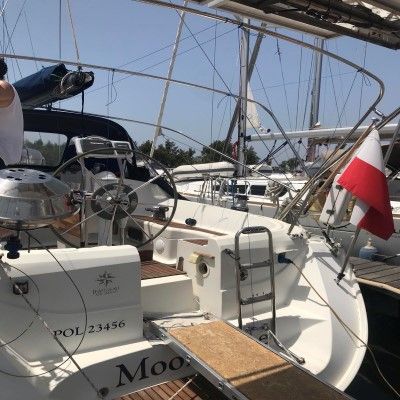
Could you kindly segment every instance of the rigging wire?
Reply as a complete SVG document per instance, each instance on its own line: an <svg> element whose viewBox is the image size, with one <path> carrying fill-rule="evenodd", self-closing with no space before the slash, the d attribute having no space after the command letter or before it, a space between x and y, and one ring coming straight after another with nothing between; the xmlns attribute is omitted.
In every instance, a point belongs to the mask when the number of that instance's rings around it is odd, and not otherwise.
<svg viewBox="0 0 400 400"><path fill-rule="evenodd" d="M341 117L349 99L352 91L354 87L358 73L361 71L356 71L355 73L351 84L346 98L342 107L342 109L338 117L338 120L334 130L332 134L333 135L335 134L339 126L341 119ZM330 138L328 138L325 143L328 147L330 143ZM320 158L317 158L312 164L312 166L314 166Z"/></svg>
<svg viewBox="0 0 400 400"><path fill-rule="evenodd" d="M331 62L330 58L328 57L327 59L329 68L331 81L332 85L332 89L335 103L335 105L338 117L338 124L341 126L339 107L337 97L334 83L333 78ZM326 46L328 50L328 43L326 43Z"/></svg>
<svg viewBox="0 0 400 400"><path fill-rule="evenodd" d="M16 53L14 47L10 38L10 34L8 29L8 25L6 21L5 14L3 14L3 27L5 28L5 32L7 35L8 40L9 38L9 43L11 50L12 54L16 55ZM15 58L15 63L17 67L20 77L22 78L23 76L19 65L19 61L16 59ZM12 60L12 63L11 63L14 75L14 78L17 79L16 76L14 64L14 60ZM3 39L3 46L5 46L5 42Z"/></svg>
<svg viewBox="0 0 400 400"><path fill-rule="evenodd" d="M161 61L144 68L138 71L139 72L143 72L147 70L155 67L163 63L167 62L171 60L171 57L168 58ZM181 55L183 55L199 47L198 45L197 45L176 54L177 57ZM90 94L100 90L108 87L108 84L106 84L91 90L86 93ZM236 30L236 27L233 28L228 30L218 35L217 38L219 38ZM132 77L133 76L124 76L119 79L114 81L114 85L121 82ZM205 44L210 42L214 40L214 38L208 40L201 43L201 44ZM71 100L72 98L70 99L66 99L65 101Z"/></svg>
<svg viewBox="0 0 400 400"><path fill-rule="evenodd" d="M8 0L4 0L2 6L1 10L0 11L0 16L3 16L5 12L5 10L7 6Z"/></svg>
<svg viewBox="0 0 400 400"><path fill-rule="evenodd" d="M301 84L310 82L310 79L305 79L298 81L294 81L286 82L286 87ZM335 77L341 76L352 75L354 71L350 71L348 72L343 72L339 74L334 74L331 76ZM281 83L277 84L265 86L268 89L279 88L285 86ZM322 77L321 75L321 80L325 80L330 77L330 75L323 75ZM262 91L263 89L262 88L258 88L254 89L253 87L252 92Z"/></svg>
<svg viewBox="0 0 400 400"><path fill-rule="evenodd" d="M188 31L189 31L193 39L196 43L199 48L202 52L213 69L216 74L221 80L225 87L228 91L231 95L232 93L228 85L222 76L219 72L215 65L210 58L207 53L199 42L198 40L188 25L187 22L183 21L183 23ZM246 114L246 118L250 123L255 130L258 135L260 135L258 131L249 119L247 115ZM264 143L265 147L269 150L267 145ZM239 25L238 29L238 33L241 28ZM179 14L178 10L175 10L178 15L180 15Z"/></svg>
<svg viewBox="0 0 400 400"><path fill-rule="evenodd" d="M306 129L305 128L306 114L307 114L308 104L310 98L311 90L311 86L313 70L314 63L317 62L315 52L313 52L311 58L310 63L309 76L306 94L303 117L302 122L302 130Z"/></svg>
<svg viewBox="0 0 400 400"><path fill-rule="evenodd" d="M276 46L277 50L276 53L278 56L280 66L280 70L282 79L283 86L287 113L290 130L293 131L291 117L289 107L288 95L287 95L285 78L283 68L282 58L282 54L280 49L279 40L280 39L276 38Z"/></svg>
<svg viewBox="0 0 400 400"><path fill-rule="evenodd" d="M118 92L116 88L114 82L114 78L115 72L113 69L111 72L111 83L110 80L110 72L109 70L108 77L108 82L107 86L108 88L106 108L107 106L107 115L109 115L109 106L115 102L117 100L118 96Z"/></svg>
<svg viewBox="0 0 400 400"><path fill-rule="evenodd" d="M221 80L225 87L229 90L229 88L227 84L222 76L217 69L215 65L210 58L207 53L199 42L197 38L193 33L186 21L183 20L183 23L190 34L192 38L196 43L198 47L202 52L213 69L214 71ZM179 15L178 9L174 11Z"/></svg>
<svg viewBox="0 0 400 400"><path fill-rule="evenodd" d="M358 70L354 75L350 88L341 110L338 122L335 128L334 133L335 133L338 127L338 125L340 122L342 116L345 112L345 110L346 106L351 94L353 88L356 81L356 79L358 75Z"/></svg>
<svg viewBox="0 0 400 400"><path fill-rule="evenodd" d="M171 57L168 57L168 58L144 68L139 71L142 72L155 67L163 63L171 60ZM177 57L179 55L185 54L192 50L199 48L199 46L197 45L190 48L179 53L177 53ZM236 30L236 28L233 28L229 30L224 32L217 36L217 38L219 38L228 34ZM215 40L212 38L200 43L201 45L209 43Z"/></svg>
<svg viewBox="0 0 400 400"><path fill-rule="evenodd" d="M218 141L222 132L223 122L225 121L225 117L228 106L229 104L230 110L230 114L232 114L232 101L231 97L225 97L218 103L217 108L224 98L228 101L225 102L225 105L221 121L218 133L217 139ZM230 91L232 88L235 77L235 69L232 74L232 77L230 83ZM236 60L238 66L238 57Z"/></svg>
<svg viewBox="0 0 400 400"><path fill-rule="evenodd" d="M213 91L211 95L211 112L210 133L210 143L214 142L213 141L213 135L214 115L214 107L215 91L214 93L215 85L215 72L213 69L212 80L212 87ZM213 60L214 66L216 63L216 59L217 39L216 37L217 33L217 21L215 21L214 36L214 45L213 56Z"/></svg>
<svg viewBox="0 0 400 400"><path fill-rule="evenodd" d="M70 0L67 0L67 7L70 21L72 32L74 43L76 55L77 63L79 64L81 63L80 58L78 45L77 40L76 31L75 33L75 28L73 20L71 8L70 4Z"/></svg>
<svg viewBox="0 0 400 400"><path fill-rule="evenodd" d="M344 98L343 83L342 77L340 76L339 77L339 87L342 98ZM339 54L338 44L338 40L336 38L334 42L335 44L336 55L337 54ZM345 111L344 112L343 117L345 125L348 125L347 115ZM339 62L337 60L336 62L337 70L339 74L340 74L341 66Z"/></svg>
<svg viewBox="0 0 400 400"><path fill-rule="evenodd" d="M4 54L5 52L5 11L7 6L8 0L3 0L0 12L0 18L1 16L3 20L2 35L2 50Z"/></svg>
<svg viewBox="0 0 400 400"><path fill-rule="evenodd" d="M0 16L1 16L3 21L2 30L2 50L4 54L5 46L5 10L8 0L3 0L2 4L3 6L0 12Z"/></svg>
<svg viewBox="0 0 400 400"><path fill-rule="evenodd" d="M156 50L152 51L123 64L119 65L118 68L121 68L131 64L158 53L169 48L170 47L174 46L175 42L172 43L164 46ZM209 26L194 33L196 36L211 29L215 27L215 25L219 25L223 23L221 22L216 21L216 22ZM187 39L191 38L191 35L189 35L184 37L177 42L179 44L186 40Z"/></svg>
<svg viewBox="0 0 400 400"><path fill-rule="evenodd" d="M337 129L339 126L341 120L341 116L342 116L350 96L355 83L358 71L357 71L354 76L348 93L345 101L340 112L338 119L338 121L332 134L336 133ZM318 155L311 165L311 167L315 166L317 162L321 160L321 157L319 153ZM330 142L330 138L328 138L324 143L327 147L328 148L331 143Z"/></svg>
<svg viewBox="0 0 400 400"><path fill-rule="evenodd" d="M58 34L58 41L59 53L59 57L61 60L62 48L62 0L59 0L59 10L58 29L59 27Z"/></svg>
<svg viewBox="0 0 400 400"><path fill-rule="evenodd" d="M271 158L271 161L274 160L279 168L282 172L288 181L290 182L285 170L281 168L280 167L279 163L275 155L276 153L278 156L278 152L273 152L277 142L276 139L273 144L271 149L268 148L265 141L261 140L268 152L268 156L263 159L267 159L269 155L273 155L275 157ZM272 106L267 93L266 88L258 68L257 63L255 65L256 72L260 81L262 88L268 104L270 110L273 112ZM287 143L285 140L279 147L279 151L284 149L287 157L289 155L288 151L285 147ZM256 133L258 134L257 130Z"/></svg>
<svg viewBox="0 0 400 400"><path fill-rule="evenodd" d="M255 66L256 72L260 81L264 95L265 95L270 111L273 112L272 105L270 101L269 97L267 93L266 88L264 84L260 73L258 67L256 62ZM267 88L272 88L270 87L269 87ZM254 93L254 90L253 91Z"/></svg>
<svg viewBox="0 0 400 400"><path fill-rule="evenodd" d="M5 52L7 52L9 46L16 28L17 25L19 21L25 6L25 5L27 1L28 0L24 0L24 1L21 7L19 12L15 23L11 32L11 35L9 35L8 40L7 47L6 45Z"/></svg>
<svg viewBox="0 0 400 400"><path fill-rule="evenodd" d="M26 24L26 26L29 38L31 49L33 55L36 59L36 54L34 48L31 34L28 20L27 15L25 10L24 12L24 17ZM39 71L39 67L37 62L35 58L35 66L37 71ZM61 54L60 57L61 59Z"/></svg>
<svg viewBox="0 0 400 400"><path fill-rule="evenodd" d="M300 91L301 85L300 83L302 72L303 49L303 48L304 47L300 47L300 58L299 63L300 67L299 68L298 81L297 86L298 84L297 91L297 95L295 123L295 129L298 129L298 117L299 111ZM301 38L301 40L304 41L304 36L302 33Z"/></svg>
<svg viewBox="0 0 400 400"><path fill-rule="evenodd" d="M364 78L362 74L361 77L361 83L360 96L359 103L358 118L360 118L361 112L363 95L364 83ZM362 67L365 68L367 51L368 42L365 42L364 49L363 58Z"/></svg>
<svg viewBox="0 0 400 400"><path fill-rule="evenodd" d="M187 29L190 33L192 37L208 61L215 72L221 80L226 88L231 95L232 93L229 87L219 72L216 67L212 62L208 55L199 42L192 32L188 25L184 20L183 22L184 24ZM246 118L252 127L256 132L259 137L260 135L257 128L256 128L246 114ZM238 33L241 28L240 24L238 27ZM175 12L179 14L177 10L175 8ZM267 149L269 148L265 145ZM170 2L172 5L171 1Z"/></svg>
<svg viewBox="0 0 400 400"><path fill-rule="evenodd" d="M327 90L327 79L324 78L323 81L324 82L323 85L324 85L322 93L323 93L323 104L322 117L322 121L325 121L325 118L327 95L326 96Z"/></svg>

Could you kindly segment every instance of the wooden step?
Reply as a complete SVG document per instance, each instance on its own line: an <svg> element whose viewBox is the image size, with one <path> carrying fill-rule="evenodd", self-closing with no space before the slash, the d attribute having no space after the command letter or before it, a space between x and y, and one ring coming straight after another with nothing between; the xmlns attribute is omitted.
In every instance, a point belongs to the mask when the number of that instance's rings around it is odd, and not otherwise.
<svg viewBox="0 0 400 400"><path fill-rule="evenodd" d="M249 400L287 400L291 399L302 400L337 400L350 398L343 393L317 379L309 373L289 362L235 328L222 321L213 322L184 327L172 328L168 331L170 336L186 348L190 352L241 393Z"/></svg>

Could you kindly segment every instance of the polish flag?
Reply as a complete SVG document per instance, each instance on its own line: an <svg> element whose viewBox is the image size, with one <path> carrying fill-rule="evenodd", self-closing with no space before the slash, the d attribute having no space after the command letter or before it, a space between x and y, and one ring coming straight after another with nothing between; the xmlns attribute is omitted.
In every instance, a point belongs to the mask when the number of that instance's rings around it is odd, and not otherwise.
<svg viewBox="0 0 400 400"><path fill-rule="evenodd" d="M354 225L386 240L394 233L394 225L387 182L381 148L379 135L377 130L373 130L365 140L356 154L346 167L338 181L338 183L357 198L350 221Z"/></svg>

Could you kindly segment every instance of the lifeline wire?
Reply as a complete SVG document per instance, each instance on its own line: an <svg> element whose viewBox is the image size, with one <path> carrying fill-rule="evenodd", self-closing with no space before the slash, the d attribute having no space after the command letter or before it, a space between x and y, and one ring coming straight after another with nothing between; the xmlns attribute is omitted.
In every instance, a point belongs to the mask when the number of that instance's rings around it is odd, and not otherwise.
<svg viewBox="0 0 400 400"><path fill-rule="evenodd" d="M80 347L84 339L86 334L87 322L87 310L85 302L81 293L75 282L59 261L50 250L28 231L24 232L31 238L35 240L40 246L46 250L57 263L63 271L67 276L77 291L82 301L83 306L85 315L85 331L78 345L74 351L70 353L64 347L61 342L61 347L66 353L68 357L66 360L52 369L49 370L42 373L33 375L32 377L40 376L46 374L55 370L59 368L69 360L73 362L82 373L84 377L88 380L88 378L84 371L81 371L80 367L76 363L73 357ZM22 296L32 310L42 322L45 326L48 331L50 329L45 322L41 317L38 312L31 304L27 298L22 294ZM90 385L94 388L98 396L102 397L99 392L89 380ZM52 331L50 330L51 335L56 341L59 345L59 339L57 339ZM8 375L15 376L7 372L0 371ZM18 291L20 291L19 287L15 285Z"/></svg>
<svg viewBox="0 0 400 400"><path fill-rule="evenodd" d="M74 360L73 356L69 352L60 340L56 336L47 323L39 313L38 311L28 299L23 292L20 287L9 278L13 286L13 289L16 290L26 303L31 310L57 343L61 348L69 357L74 364L83 376L96 392L99 398L103 398L102 397L94 385L87 376L85 372L81 368L78 363ZM3 263L1 263L2 267L5 268Z"/></svg>
<svg viewBox="0 0 400 400"><path fill-rule="evenodd" d="M33 324L34 322L34 318L33 318L26 328L19 333L18 335L11 339L5 342L1 341L0 348L6 346L7 346L17 340L25 334ZM13 268L23 275L27 277L32 283L35 288L36 288L38 295L38 309L40 305L40 292L38 286L31 276L30 276L18 268L14 266L7 264L7 268ZM4 254L0 254L0 265L2 265L4 270L4 264L2 261L2 255Z"/></svg>

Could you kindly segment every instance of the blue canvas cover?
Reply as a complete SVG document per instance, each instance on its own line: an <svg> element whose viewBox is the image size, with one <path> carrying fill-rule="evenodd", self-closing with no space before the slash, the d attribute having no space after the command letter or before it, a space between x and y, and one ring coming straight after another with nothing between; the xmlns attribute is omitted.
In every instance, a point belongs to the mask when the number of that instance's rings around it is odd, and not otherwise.
<svg viewBox="0 0 400 400"><path fill-rule="evenodd" d="M39 71L18 81L13 84L19 95L23 109L30 109L41 106L73 96L80 93L92 85L94 80L94 74L91 72L82 72L80 71L72 72L67 69L63 63L43 68ZM61 82L65 76L63 88L60 86Z"/></svg>

